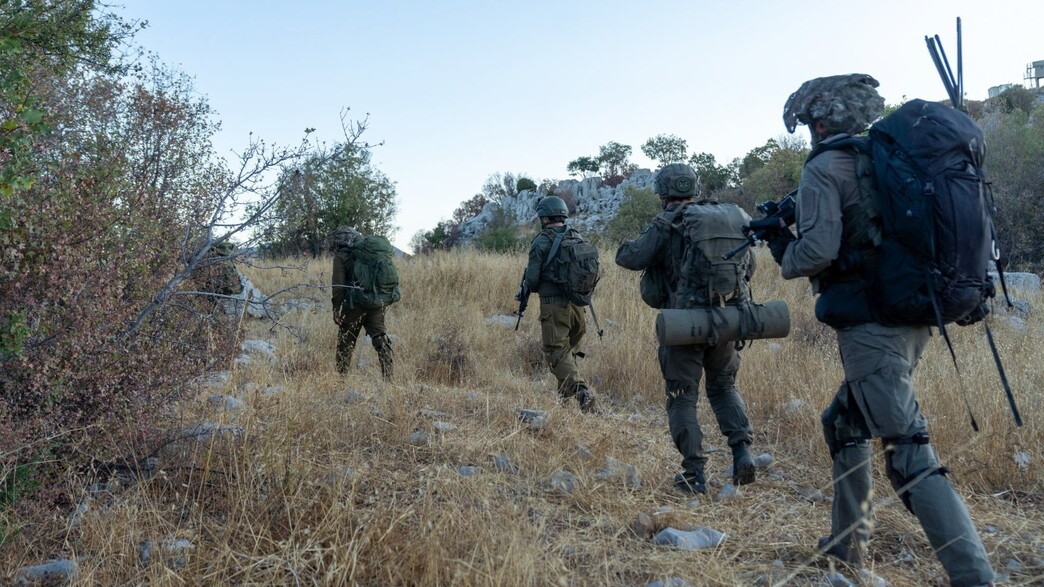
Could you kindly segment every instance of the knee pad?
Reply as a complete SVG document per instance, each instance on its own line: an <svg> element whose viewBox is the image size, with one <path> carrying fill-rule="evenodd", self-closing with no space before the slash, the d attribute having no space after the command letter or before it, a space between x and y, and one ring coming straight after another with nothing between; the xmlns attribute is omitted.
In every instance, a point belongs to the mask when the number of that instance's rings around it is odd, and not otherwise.
<svg viewBox="0 0 1044 587"><path fill-rule="evenodd" d="M944 467L938 465L934 458L926 459L924 463L897 464L897 454L908 451L917 447L930 445L929 435L925 433L920 433L907 437L896 437L882 439L885 449L886 473L894 489L909 512L916 515L912 505L910 485L916 481L932 475L946 475L949 471Z"/></svg>

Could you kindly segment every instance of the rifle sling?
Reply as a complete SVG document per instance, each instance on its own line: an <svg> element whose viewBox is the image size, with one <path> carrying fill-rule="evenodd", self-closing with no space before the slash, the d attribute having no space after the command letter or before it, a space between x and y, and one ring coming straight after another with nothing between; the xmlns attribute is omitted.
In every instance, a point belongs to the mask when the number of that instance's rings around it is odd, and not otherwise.
<svg viewBox="0 0 1044 587"><path fill-rule="evenodd" d="M560 248L562 240L566 232L564 232L557 235L552 244L552 247L547 258L544 263L543 268L545 269L548 267L555 257Z"/></svg>

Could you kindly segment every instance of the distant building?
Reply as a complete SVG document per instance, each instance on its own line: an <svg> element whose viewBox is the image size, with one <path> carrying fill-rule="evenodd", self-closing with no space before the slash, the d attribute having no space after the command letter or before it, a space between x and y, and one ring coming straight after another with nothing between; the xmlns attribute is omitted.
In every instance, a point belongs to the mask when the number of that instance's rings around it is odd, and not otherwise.
<svg viewBox="0 0 1044 587"><path fill-rule="evenodd" d="M1025 78L1032 89L1040 88L1040 81L1044 76L1044 60L1040 60L1027 65Z"/></svg>
<svg viewBox="0 0 1044 587"><path fill-rule="evenodd" d="M1007 84L1002 84L991 87L988 90L988 98L994 98L1009 89L1017 86L1019 84L1009 83L1005 83Z"/></svg>

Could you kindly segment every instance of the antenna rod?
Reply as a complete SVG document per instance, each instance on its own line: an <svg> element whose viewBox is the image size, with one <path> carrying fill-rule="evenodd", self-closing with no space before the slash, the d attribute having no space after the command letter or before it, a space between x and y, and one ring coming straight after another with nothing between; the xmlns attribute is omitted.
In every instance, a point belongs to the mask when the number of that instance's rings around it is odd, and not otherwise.
<svg viewBox="0 0 1044 587"><path fill-rule="evenodd" d="M960 100L959 109L963 110L964 89L963 76L963 62L962 39L962 32L961 19L958 15L956 19L957 43L957 84L958 96Z"/></svg>
<svg viewBox="0 0 1044 587"><path fill-rule="evenodd" d="M957 83L955 79L942 43L938 35L935 35L935 39L942 61L945 66L946 73L949 79L950 85L956 93L957 87ZM956 101L954 105L956 106Z"/></svg>
<svg viewBox="0 0 1044 587"><path fill-rule="evenodd" d="M944 57L940 57L939 51L941 43L938 40L938 35L934 38L925 35L925 40L931 57L940 77L949 98L952 104L956 104L956 91L951 76L947 74L947 67L943 62Z"/></svg>

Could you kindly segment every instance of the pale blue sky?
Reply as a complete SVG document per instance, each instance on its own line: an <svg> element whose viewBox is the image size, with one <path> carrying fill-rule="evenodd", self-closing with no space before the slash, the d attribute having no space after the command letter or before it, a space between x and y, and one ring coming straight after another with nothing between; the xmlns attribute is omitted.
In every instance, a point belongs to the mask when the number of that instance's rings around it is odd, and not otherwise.
<svg viewBox="0 0 1044 587"><path fill-rule="evenodd" d="M880 91L890 103L909 98L943 99L945 95L923 41L926 34L940 34L951 62L956 67L955 17L963 20L965 89L970 99L984 99L989 86L1021 81L1028 62L1044 59L1044 2L998 0L819 2L615 0L497 2L493 1L322 1L120 0L125 18L149 21L137 42L195 78L196 91L207 96L224 127L214 143L222 153L245 146L250 131L272 143L297 144L308 126L324 141L340 140L339 111L351 106L353 118L371 114L366 140L386 143L374 151L374 163L398 185L399 205L394 242L403 249L417 230L429 229L480 190L487 177L494 172L522 172L536 179L566 179L566 164L580 155L596 155L599 146L613 140L633 146L635 162L652 168L639 146L655 134L677 134L688 141L690 152L710 151L722 164L785 132L780 116L786 97L808 78L851 72L869 73L881 81Z"/></svg>

